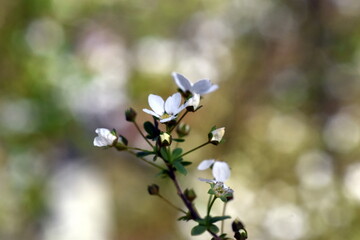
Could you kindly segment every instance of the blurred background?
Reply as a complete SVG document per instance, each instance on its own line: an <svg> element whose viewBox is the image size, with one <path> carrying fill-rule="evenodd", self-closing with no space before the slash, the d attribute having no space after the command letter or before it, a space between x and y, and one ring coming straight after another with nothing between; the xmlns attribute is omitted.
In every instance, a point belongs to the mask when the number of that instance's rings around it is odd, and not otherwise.
<svg viewBox="0 0 360 240"><path fill-rule="evenodd" d="M0 240L64 240L209 239L209 235L190 237L190 230L194 223L177 222L178 213L159 199L148 195L146 186L153 183L160 185L162 194L182 206L171 183L155 176L158 172L125 153L95 148L92 143L97 127L114 128L129 139L130 145L147 147L133 126L125 121L124 110L129 107L137 109L139 123L152 119L140 110L148 107L147 96L151 93L167 97L177 90L171 76L172 71L182 73L192 81L207 78L220 86L219 90L203 97L203 108L185 119L192 127L191 135L183 147L189 149L206 141L208 131L214 125L227 127L226 142L218 146L207 146L186 158L195 163L189 167L189 177L179 177L183 187L193 187L198 195L196 203L202 216L206 208L208 186L196 178L212 176L210 171L200 172L195 169L200 160L214 158L228 162L232 169L232 178L226 183L235 190L235 200L228 204L228 214L245 222L251 240L321 240L360 239L360 29L360 0L212 0L208 1L124 0L6 0L1 2L0 19ZM216 212L220 214L222 205L215 205ZM225 229L230 233L230 220Z"/></svg>

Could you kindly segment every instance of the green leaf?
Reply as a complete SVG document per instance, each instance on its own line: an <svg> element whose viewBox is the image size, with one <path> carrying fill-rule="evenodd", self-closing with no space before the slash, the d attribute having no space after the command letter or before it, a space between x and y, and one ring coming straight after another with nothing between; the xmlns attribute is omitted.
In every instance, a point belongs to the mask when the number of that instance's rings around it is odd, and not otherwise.
<svg viewBox="0 0 360 240"><path fill-rule="evenodd" d="M155 128L151 122L147 121L146 121L143 126L144 126L145 131L151 136L153 136L155 132L154 130Z"/></svg>
<svg viewBox="0 0 360 240"><path fill-rule="evenodd" d="M215 225L213 224L209 226L208 229L210 231L214 233L215 233L219 232L219 228Z"/></svg>
<svg viewBox="0 0 360 240"><path fill-rule="evenodd" d="M176 169L178 171L182 174L185 175L187 175L187 171L183 165L182 165L181 161L175 161L174 160L173 165Z"/></svg>
<svg viewBox="0 0 360 240"><path fill-rule="evenodd" d="M143 152L137 152L136 155L138 157L142 157L154 154L154 152L149 152L145 151L147 152L141 151Z"/></svg>
<svg viewBox="0 0 360 240"><path fill-rule="evenodd" d="M170 159L169 153L168 152L166 148L161 148L160 151L161 155L164 160L169 161Z"/></svg>
<svg viewBox="0 0 360 240"><path fill-rule="evenodd" d="M218 216L216 217L211 217L209 220L210 223L214 223L218 221L220 221L231 218L230 216Z"/></svg>
<svg viewBox="0 0 360 240"><path fill-rule="evenodd" d="M199 223L199 225L206 225L207 224L207 220L205 219L196 219L195 221Z"/></svg>
<svg viewBox="0 0 360 240"><path fill-rule="evenodd" d="M179 221L187 221L191 220L191 215L189 214L187 215L185 215L177 219Z"/></svg>
<svg viewBox="0 0 360 240"><path fill-rule="evenodd" d="M157 176L161 176L159 177L165 178L169 177L169 171L164 169L165 170L161 170L158 174L155 175Z"/></svg>
<svg viewBox="0 0 360 240"><path fill-rule="evenodd" d="M148 121L144 123L144 127L145 131L149 134L146 137L146 138L154 140L159 136L160 132L160 130L150 122Z"/></svg>
<svg viewBox="0 0 360 240"><path fill-rule="evenodd" d="M193 227L191 231L191 234L192 236L199 235L205 232L207 228L205 227L207 226L198 225L194 227Z"/></svg>
<svg viewBox="0 0 360 240"><path fill-rule="evenodd" d="M180 148L175 148L172 153L172 160L175 160L181 156L183 150Z"/></svg>
<svg viewBox="0 0 360 240"><path fill-rule="evenodd" d="M182 161L182 165L185 166L191 165L193 163L189 161Z"/></svg>
<svg viewBox="0 0 360 240"><path fill-rule="evenodd" d="M186 139L176 138L171 139L176 142L184 142L185 140Z"/></svg>

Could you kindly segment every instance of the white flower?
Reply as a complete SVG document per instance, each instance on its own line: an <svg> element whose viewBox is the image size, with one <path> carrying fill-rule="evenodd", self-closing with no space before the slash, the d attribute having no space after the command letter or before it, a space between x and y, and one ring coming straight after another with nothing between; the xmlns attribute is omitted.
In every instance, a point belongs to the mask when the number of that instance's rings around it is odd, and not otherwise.
<svg viewBox="0 0 360 240"><path fill-rule="evenodd" d="M209 160L203 160L198 166L198 170L205 170L211 167L212 165L212 172L214 179L215 177L215 182L225 182L230 176L230 169L229 165L225 162L219 161L214 160L216 159L211 159ZM214 180L208 180L211 182ZM205 179L201 180L204 181Z"/></svg>
<svg viewBox="0 0 360 240"><path fill-rule="evenodd" d="M164 101L161 97L153 94L150 94L148 98L148 103L152 110L144 109L142 110L145 112L156 117L156 118L160 119L161 124L162 123L170 121L176 118L178 113L180 113L186 106L185 104L181 105L181 95L180 93L176 93L166 99L165 103Z"/></svg>
<svg viewBox="0 0 360 240"><path fill-rule="evenodd" d="M200 95L198 94L194 94L191 98L187 100L186 105L186 106L191 108L191 111L194 111L199 107L200 103Z"/></svg>
<svg viewBox="0 0 360 240"><path fill-rule="evenodd" d="M94 146L101 147L112 146L114 142L117 138L116 136L111 133L111 131L105 128L97 128L95 131L98 135L99 136L95 137L93 142Z"/></svg>
<svg viewBox="0 0 360 240"><path fill-rule="evenodd" d="M211 131L210 135L210 139L209 139L211 143L216 144L220 143L225 133L225 127L221 127L223 128L214 129L216 130Z"/></svg>
<svg viewBox="0 0 360 240"><path fill-rule="evenodd" d="M223 197L232 197L233 191L234 193L233 189L232 189L224 184L223 182L216 182L212 189L213 189L215 196L220 198Z"/></svg>
<svg viewBox="0 0 360 240"><path fill-rule="evenodd" d="M198 81L193 84L189 80L179 73L173 72L172 75L176 84L183 92L187 92L188 91L192 93L193 94L197 94L202 95L210 93L218 89L218 85L214 84L211 83L210 80L205 79L201 80Z"/></svg>

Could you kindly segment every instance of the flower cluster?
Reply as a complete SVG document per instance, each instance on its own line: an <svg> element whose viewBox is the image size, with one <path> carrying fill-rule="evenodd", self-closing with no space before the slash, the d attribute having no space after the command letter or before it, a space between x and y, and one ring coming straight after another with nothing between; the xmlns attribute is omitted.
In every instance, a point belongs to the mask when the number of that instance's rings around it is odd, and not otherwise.
<svg viewBox="0 0 360 240"><path fill-rule="evenodd" d="M149 194L158 197L177 210L185 215L178 219L187 221L192 220L198 223L191 231L191 235L199 235L207 231L214 240L229 239L223 231L223 222L231 216L226 216L224 211L223 216L212 216L211 212L213 204L219 198L224 204L233 199L233 190L224 184L230 177L230 166L225 162L213 159L203 160L198 166L198 170L212 169L213 179L199 179L210 184L210 189L208 190L209 198L206 215L202 218L195 206L195 200L197 196L194 189L182 189L178 180L178 174L187 175L188 167L192 162L185 161L184 157L194 151L208 145L218 145L222 142L225 132L225 127L218 128L214 127L208 132L208 136L205 142L189 150L185 151L179 146L190 133L190 126L182 121L188 113L196 113L201 107L200 102L203 95L211 93L218 89L218 85L212 84L209 80L205 79L193 83L179 73L172 73L173 78L178 87L179 92L173 94L165 100L160 96L153 94L148 95L148 102L150 109L144 108L143 111L153 117L153 121L147 121L143 123L143 131L136 121L137 112L130 107L125 113L125 118L128 122L132 122L140 134L149 145L149 149L144 149L128 145L127 139L115 131L104 128L98 128L94 131L99 135L94 138L93 144L97 147L108 148L113 147L120 151L126 151L132 153L139 159L152 166L160 171L158 175L167 178L173 182L179 196L183 203L186 210L175 205L160 194L160 187L156 184L152 184L148 186L148 190ZM236 230L234 237L238 239L237 235L240 230ZM221 222L221 232L216 223Z"/></svg>

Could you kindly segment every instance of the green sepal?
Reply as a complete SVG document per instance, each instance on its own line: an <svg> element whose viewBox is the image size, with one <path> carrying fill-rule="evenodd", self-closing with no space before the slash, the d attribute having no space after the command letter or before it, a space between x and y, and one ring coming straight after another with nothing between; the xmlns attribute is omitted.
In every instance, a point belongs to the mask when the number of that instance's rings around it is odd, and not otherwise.
<svg viewBox="0 0 360 240"><path fill-rule="evenodd" d="M208 194L213 195L215 195L215 191L211 188L208 190Z"/></svg>
<svg viewBox="0 0 360 240"><path fill-rule="evenodd" d="M219 196L220 200L224 202L225 204L228 200L226 196L220 196L220 198Z"/></svg>
<svg viewBox="0 0 360 240"><path fill-rule="evenodd" d="M193 236L202 234L203 233L207 230L207 227L202 225L198 225L194 227L193 227L191 231L191 235Z"/></svg>

